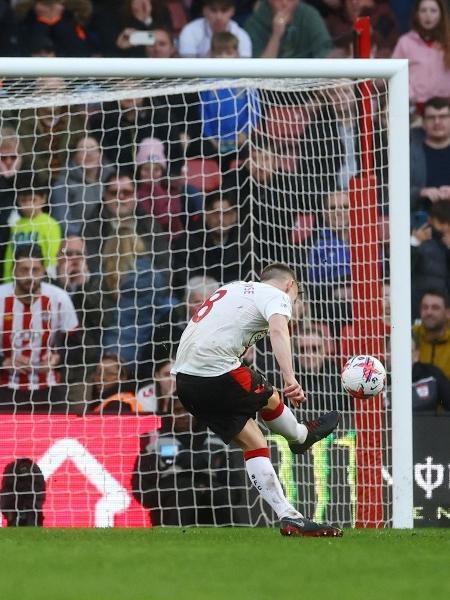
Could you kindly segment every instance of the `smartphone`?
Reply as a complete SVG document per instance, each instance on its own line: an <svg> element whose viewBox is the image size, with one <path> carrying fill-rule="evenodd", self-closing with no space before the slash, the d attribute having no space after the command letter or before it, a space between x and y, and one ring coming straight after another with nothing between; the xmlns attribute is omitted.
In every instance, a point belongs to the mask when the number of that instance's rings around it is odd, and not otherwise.
<svg viewBox="0 0 450 600"><path fill-rule="evenodd" d="M429 217L427 212L425 211L415 211L412 215L411 224L412 230L416 230L422 227L428 223L428 219Z"/></svg>
<svg viewBox="0 0 450 600"><path fill-rule="evenodd" d="M130 45L135 46L141 45L150 46L154 45L155 41L155 33L148 31L133 31L129 36L129 41Z"/></svg>

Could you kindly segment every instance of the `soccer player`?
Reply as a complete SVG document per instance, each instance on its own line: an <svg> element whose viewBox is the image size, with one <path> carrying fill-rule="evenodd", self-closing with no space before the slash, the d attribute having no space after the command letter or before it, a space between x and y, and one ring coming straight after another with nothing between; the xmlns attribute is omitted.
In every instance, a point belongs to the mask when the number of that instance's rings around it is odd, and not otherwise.
<svg viewBox="0 0 450 600"><path fill-rule="evenodd" d="M187 410L205 424L228 444L233 440L243 449L248 474L252 483L278 516L282 535L306 536L342 536L342 530L329 525L316 523L304 517L287 500L269 457L269 451L265 437L255 421L258 410L269 430L286 438L293 453L302 454L316 442L325 437L337 427L341 416L336 410L326 413L315 420L298 423L294 415L278 394L261 374L241 364L240 358L250 346L269 332L272 347L284 380L284 394L295 407L304 400L304 393L294 374L288 323L299 291L294 272L285 264L273 263L262 271L259 282L234 282L221 287L199 307L182 335L172 373L176 375L178 397Z"/></svg>

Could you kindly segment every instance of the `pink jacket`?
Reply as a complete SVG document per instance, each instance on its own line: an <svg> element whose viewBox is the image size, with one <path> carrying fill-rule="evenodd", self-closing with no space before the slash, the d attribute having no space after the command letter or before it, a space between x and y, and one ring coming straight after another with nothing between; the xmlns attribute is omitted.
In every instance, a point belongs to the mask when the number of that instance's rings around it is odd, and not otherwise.
<svg viewBox="0 0 450 600"><path fill-rule="evenodd" d="M414 31L410 31L401 37L400 36L391 58L404 58L409 59L409 90L410 98L416 102L424 102L434 96L450 97L450 69L445 68L443 52L436 44L430 46Z"/></svg>

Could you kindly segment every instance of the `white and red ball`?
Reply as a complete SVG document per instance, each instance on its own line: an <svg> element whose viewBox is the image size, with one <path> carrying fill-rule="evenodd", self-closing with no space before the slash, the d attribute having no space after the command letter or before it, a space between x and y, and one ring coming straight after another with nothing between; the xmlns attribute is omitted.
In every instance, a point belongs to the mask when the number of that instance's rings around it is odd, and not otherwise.
<svg viewBox="0 0 450 600"><path fill-rule="evenodd" d="M348 359L341 374L342 383L345 390L354 397L362 399L373 397L378 395L384 388L386 377L385 369L382 363L375 357L368 355L357 355Z"/></svg>

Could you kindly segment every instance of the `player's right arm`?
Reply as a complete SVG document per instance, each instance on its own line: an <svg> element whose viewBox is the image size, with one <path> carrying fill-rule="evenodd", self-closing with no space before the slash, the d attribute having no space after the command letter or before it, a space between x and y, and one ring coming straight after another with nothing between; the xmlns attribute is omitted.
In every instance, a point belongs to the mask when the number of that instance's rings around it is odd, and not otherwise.
<svg viewBox="0 0 450 600"><path fill-rule="evenodd" d="M305 398L304 393L294 374L292 356L290 337L288 326L288 321L285 315L277 314L273 314L269 319L269 334L273 350L282 374L284 383L284 395L297 407Z"/></svg>

